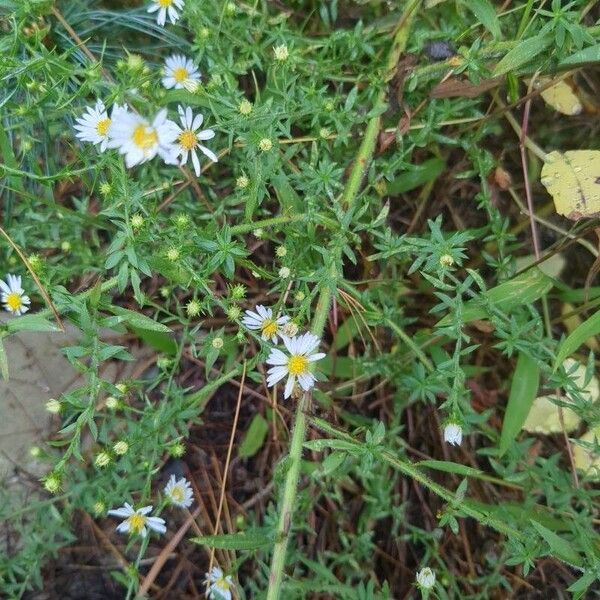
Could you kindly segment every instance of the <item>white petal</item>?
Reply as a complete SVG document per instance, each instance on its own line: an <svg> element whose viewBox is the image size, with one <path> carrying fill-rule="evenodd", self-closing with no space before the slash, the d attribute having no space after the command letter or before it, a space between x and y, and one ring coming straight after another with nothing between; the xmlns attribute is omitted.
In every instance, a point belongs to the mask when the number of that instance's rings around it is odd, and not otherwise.
<svg viewBox="0 0 600 600"><path fill-rule="evenodd" d="M197 178L198 177L200 177L201 173L201 169L199 160L196 152L195 151L191 151L192 161Z"/></svg>
<svg viewBox="0 0 600 600"><path fill-rule="evenodd" d="M108 515L124 518L131 516L135 512L130 505L124 505L126 506L116 509L112 509L107 512Z"/></svg>
<svg viewBox="0 0 600 600"><path fill-rule="evenodd" d="M214 162L218 162L218 156L212 151L206 147L202 145L198 145L199 149L210 159Z"/></svg>
<svg viewBox="0 0 600 600"><path fill-rule="evenodd" d="M116 531L120 533L126 533L128 532L130 527L129 525L129 521L124 521L116 527Z"/></svg>
<svg viewBox="0 0 600 600"><path fill-rule="evenodd" d="M288 373L287 368L279 366L277 366L268 370L267 386L270 387L274 386L277 383L284 378L285 378Z"/></svg>
<svg viewBox="0 0 600 600"><path fill-rule="evenodd" d="M267 364L272 365L287 365L288 361L289 361L289 357L284 354L281 350L275 348L272 349L270 354L266 361Z"/></svg>
<svg viewBox="0 0 600 600"><path fill-rule="evenodd" d="M301 386L306 392L313 387L315 380L314 376L310 373L304 373L299 375L298 379Z"/></svg>
<svg viewBox="0 0 600 600"><path fill-rule="evenodd" d="M197 136L199 140L201 140L205 141L211 139L215 137L215 131L211 129L206 129L208 130L203 130L199 132L198 132Z"/></svg>
<svg viewBox="0 0 600 600"><path fill-rule="evenodd" d="M164 534L166 531L166 527L165 520L159 517L149 517L145 520L149 528L159 533Z"/></svg>
<svg viewBox="0 0 600 600"><path fill-rule="evenodd" d="M194 119L192 125L192 130L196 130L202 125L204 117L200 112Z"/></svg>
<svg viewBox="0 0 600 600"><path fill-rule="evenodd" d="M284 398L288 398L291 394L294 387L295 381L295 377L292 375L290 375L287 380L284 392Z"/></svg>
<svg viewBox="0 0 600 600"><path fill-rule="evenodd" d="M314 362L320 360L326 356L326 354L324 353L318 353L314 354L307 356L308 361L310 362Z"/></svg>
<svg viewBox="0 0 600 600"><path fill-rule="evenodd" d="M268 309L262 305L257 305L256 308L257 313L264 319L265 319L270 317Z"/></svg>
<svg viewBox="0 0 600 600"><path fill-rule="evenodd" d="M291 338L283 335L281 336L285 346L290 354L295 354L294 348L296 347L295 340L297 338Z"/></svg>

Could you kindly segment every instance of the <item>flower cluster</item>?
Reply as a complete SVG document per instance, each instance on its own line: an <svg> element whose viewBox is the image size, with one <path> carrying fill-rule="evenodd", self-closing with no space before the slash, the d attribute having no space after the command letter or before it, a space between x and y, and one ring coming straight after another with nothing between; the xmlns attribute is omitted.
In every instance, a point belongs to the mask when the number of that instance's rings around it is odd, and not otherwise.
<svg viewBox="0 0 600 600"><path fill-rule="evenodd" d="M149 515L154 509L153 505L149 505L136 509L126 501L122 507L108 511L108 515L124 519L116 528L117 532L133 535L140 535L143 539L147 536L149 530L161 534L167 533L167 523L162 517ZM191 506L194 500L192 487L189 481L183 477L179 479L172 474L163 491L168 502L174 506L187 509ZM225 576L219 567L213 567L210 573L206 573L207 597L219 600L232 600L231 590L234 584L231 576Z"/></svg>
<svg viewBox="0 0 600 600"><path fill-rule="evenodd" d="M203 114L194 115L191 108L178 106L181 126L168 118L166 109L162 109L151 121L123 106L114 104L109 118L103 102L98 99L94 107L87 107L86 111L75 123L76 135L79 139L99 146L99 150L103 152L107 149L117 149L125 158L126 166L130 168L148 161L159 155L167 165L184 165L191 158L197 177L201 172L197 151L199 150L216 163L218 157L200 142L214 138L215 133L212 129L200 130L203 120Z"/></svg>
<svg viewBox="0 0 600 600"><path fill-rule="evenodd" d="M82 116L76 119L76 136L82 141L91 143L98 146L100 152L110 149L115 149L124 156L128 168L141 164L152 159L158 154L168 165L185 165L190 157L197 177L202 173L197 151L201 152L214 162L218 161L217 155L201 143L214 137L216 133L211 129L200 130L203 120L203 114L194 115L190 107L178 107L180 124L169 119L167 109L161 109L151 121L132 110L126 105L113 104L110 116L102 100L98 99L94 106L87 106ZM174 54L166 59L164 67L163 86L168 89L185 89L194 93L199 85L201 76L198 68L191 59L179 54ZM162 6L161 11L174 11L173 4L181 8L183 4L182 0L160 0L154 4ZM152 6L150 10L159 10Z"/></svg>
<svg viewBox="0 0 600 600"><path fill-rule="evenodd" d="M272 348L266 362L271 366L267 373L267 386L272 387L287 376L287 380L284 392L284 398L290 397L297 381L304 391L309 391L317 380L310 369L310 364L325 357L325 353L316 352L320 343L320 339L309 331L297 337L297 326L289 321L287 316L274 317L272 309L257 304L255 311L247 310L242 322L248 329L259 331L262 339L276 344L280 336L287 352L277 348Z"/></svg>

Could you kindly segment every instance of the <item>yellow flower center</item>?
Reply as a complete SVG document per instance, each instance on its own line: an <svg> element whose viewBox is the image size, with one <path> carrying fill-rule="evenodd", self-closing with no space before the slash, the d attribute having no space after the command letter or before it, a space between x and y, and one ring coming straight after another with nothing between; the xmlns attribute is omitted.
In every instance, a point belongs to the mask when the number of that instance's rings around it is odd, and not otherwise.
<svg viewBox="0 0 600 600"><path fill-rule="evenodd" d="M224 591L228 591L230 588L230 584L226 579L224 576L223 577L219 577L215 582L216 587Z"/></svg>
<svg viewBox="0 0 600 600"><path fill-rule="evenodd" d="M290 375L298 376L306 372L308 368L309 361L305 356L299 355L294 355L289 358L288 364L288 371Z"/></svg>
<svg viewBox="0 0 600 600"><path fill-rule="evenodd" d="M158 0L158 3L161 7L166 8L167 8L172 5L173 1L174 0Z"/></svg>
<svg viewBox="0 0 600 600"><path fill-rule="evenodd" d="M97 133L102 136L106 136L111 123L111 119L110 118L106 118L99 121L96 126Z"/></svg>
<svg viewBox="0 0 600 600"><path fill-rule="evenodd" d="M14 312L20 309L23 305L20 294L12 292L8 294L5 302L10 309Z"/></svg>
<svg viewBox="0 0 600 600"><path fill-rule="evenodd" d="M187 69L183 67L179 67L175 69L174 68L173 75L174 79L179 83L183 83L188 77L189 74Z"/></svg>
<svg viewBox="0 0 600 600"><path fill-rule="evenodd" d="M143 124L139 124L134 130L132 136L132 140L136 146L144 150L147 150L153 147L158 141L158 136L156 130Z"/></svg>
<svg viewBox="0 0 600 600"><path fill-rule="evenodd" d="M278 329L277 324L274 320L270 319L265 319L262 324L261 329L263 335L268 338L272 337L276 334Z"/></svg>
<svg viewBox="0 0 600 600"><path fill-rule="evenodd" d="M171 489L171 498L176 501L178 502L182 502L183 501L185 496L183 488L180 486L178 486Z"/></svg>
<svg viewBox="0 0 600 600"><path fill-rule="evenodd" d="M145 525L146 520L145 516L138 513L135 513L127 519L129 523L129 529L130 533L135 533L139 534L143 529Z"/></svg>
<svg viewBox="0 0 600 600"><path fill-rule="evenodd" d="M186 150L192 150L196 146L197 142L197 136L193 131L189 130L184 130L179 134L178 140L181 146Z"/></svg>

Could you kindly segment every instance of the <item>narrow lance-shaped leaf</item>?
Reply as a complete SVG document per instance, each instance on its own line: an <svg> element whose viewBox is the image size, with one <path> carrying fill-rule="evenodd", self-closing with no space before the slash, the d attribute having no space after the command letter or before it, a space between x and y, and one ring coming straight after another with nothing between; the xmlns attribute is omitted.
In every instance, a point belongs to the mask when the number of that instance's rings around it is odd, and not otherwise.
<svg viewBox="0 0 600 600"><path fill-rule="evenodd" d="M505 453L508 448L521 430L538 391L540 371L534 360L524 353L520 353L518 357L515 371L513 375L508 403L504 418L500 442L500 453Z"/></svg>
<svg viewBox="0 0 600 600"><path fill-rule="evenodd" d="M600 333L600 311L597 311L596 313L576 327L568 337L560 344L554 364L554 370L568 357L574 352L588 339Z"/></svg>

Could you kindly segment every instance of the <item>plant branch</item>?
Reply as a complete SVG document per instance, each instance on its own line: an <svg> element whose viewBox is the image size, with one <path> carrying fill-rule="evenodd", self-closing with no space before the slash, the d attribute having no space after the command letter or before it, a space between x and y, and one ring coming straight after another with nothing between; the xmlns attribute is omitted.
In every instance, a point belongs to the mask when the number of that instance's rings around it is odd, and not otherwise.
<svg viewBox="0 0 600 600"><path fill-rule="evenodd" d="M297 407L288 457L288 468L279 510L279 519L272 559L266 600L278 600L280 596L287 549L291 534L294 510L302 456L302 450L307 427L306 409L309 399L308 394L303 394ZM405 47L416 10L421 5L421 0L412 0L407 6L396 28L394 39L388 58L384 83L374 108L376 115L369 121L341 199L341 204L347 210L346 219L350 220L363 181L374 153L378 136L381 126L381 116L387 101L387 83L395 71L399 58ZM312 333L320 337L324 330L338 276L337 265L341 258L341 247L334 250L329 270L329 276L321 287L319 298L311 327Z"/></svg>

